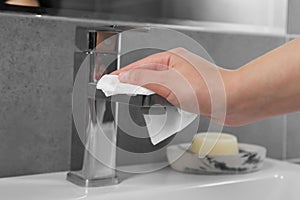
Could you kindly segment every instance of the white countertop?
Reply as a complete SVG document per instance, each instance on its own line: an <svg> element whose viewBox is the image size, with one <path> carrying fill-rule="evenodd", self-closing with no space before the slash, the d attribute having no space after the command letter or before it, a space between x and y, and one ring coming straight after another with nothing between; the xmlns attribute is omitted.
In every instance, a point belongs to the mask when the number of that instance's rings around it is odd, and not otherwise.
<svg viewBox="0 0 300 200"><path fill-rule="evenodd" d="M132 199L154 199L158 197L166 198L165 196L175 191L179 194L171 198L176 199L182 194L190 194L194 189L202 194L208 193L212 188L219 187L230 189L236 188L237 185L241 186L245 183L252 185L268 184L271 187L270 183L276 183L276 180L287 180L290 184L292 179L298 180L298 186L300 183L300 166L274 160L267 159L262 170L254 173L235 175L197 175L180 173L175 171L168 167L153 173L130 175L120 175L121 181L118 185L95 188L83 188L66 181L66 172L53 173L7 178L0 179L0 199L45 200L62 199L60 200L71 199ZM251 186L251 190L254 189L255 186ZM182 193L180 191L188 190ZM294 176L297 174L298 178Z"/></svg>

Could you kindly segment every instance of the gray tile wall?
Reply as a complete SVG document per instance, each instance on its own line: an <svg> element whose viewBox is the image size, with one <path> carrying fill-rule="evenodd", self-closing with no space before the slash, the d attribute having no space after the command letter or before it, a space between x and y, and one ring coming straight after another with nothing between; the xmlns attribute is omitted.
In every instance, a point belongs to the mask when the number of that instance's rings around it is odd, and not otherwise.
<svg viewBox="0 0 300 200"><path fill-rule="evenodd" d="M8 176L66 170L70 167L71 136L72 132L71 99L73 77L74 53L76 51L74 38L76 26L99 26L102 22L90 22L86 20L44 17L40 18L31 16L0 14L0 22L3 26L0 30L1 53L0 66L0 89L1 93L0 104L0 176ZM272 36L216 33L210 32L184 31L190 36L202 44L209 52L218 65L228 68L236 68L256 57L284 43L285 38ZM246 126L235 128L225 128L225 130L235 133L242 142L250 142L268 146L269 156L276 158L284 158L285 148L285 119L283 115L271 119ZM130 164L131 159L120 153L118 157L118 164ZM146 148L123 137L122 144L130 147L134 145L138 148ZM151 157L147 159L140 158L134 162L147 162L164 159L164 155L157 157ZM200 123L199 130L204 130L208 122L203 119ZM190 133L189 129L185 129L182 133ZM181 141L186 140L181 135Z"/></svg>
<svg viewBox="0 0 300 200"><path fill-rule="evenodd" d="M300 112L297 112L289 114L286 117L287 136L286 157L286 158L290 160L294 160L297 162L299 162L300 158L300 136L299 132ZM294 35L287 38L287 42L300 36Z"/></svg>
<svg viewBox="0 0 300 200"><path fill-rule="evenodd" d="M300 112L295 112L297 113L294 113L287 115L287 156L286 154L287 159L296 159L300 160L300 122Z"/></svg>
<svg viewBox="0 0 300 200"><path fill-rule="evenodd" d="M186 34L194 39L198 42L205 48L217 65L230 69L235 69L245 64L255 58L281 45L285 42L285 37L279 36L255 35L248 34L226 33L212 32L182 31Z"/></svg>
<svg viewBox="0 0 300 200"><path fill-rule="evenodd" d="M300 6L300 1L298 0L289 0L288 5L288 16L287 29L287 33L292 34L300 34L300 21L299 23L300 14L299 10Z"/></svg>
<svg viewBox="0 0 300 200"><path fill-rule="evenodd" d="M75 32L76 26L86 25L91 27L95 24L89 23L81 23L80 20L63 20L55 18L40 18L33 15L6 14L0 13L0 24L2 24L0 31L0 36L1 46L0 53L1 57L0 62L0 106L0 177L66 170L70 169L70 156L72 125L71 98L73 82L73 62L75 49Z"/></svg>
<svg viewBox="0 0 300 200"><path fill-rule="evenodd" d="M0 104L0 176L5 176L61 170L69 169L69 152L71 139L70 136L71 130L70 95L72 91L72 74L73 44L72 39L74 35L68 33L75 27L65 22L61 21L45 20L34 18L1 16L0 21L1 25L0 34L1 47L0 52L1 57L0 62L0 89L1 93Z"/></svg>

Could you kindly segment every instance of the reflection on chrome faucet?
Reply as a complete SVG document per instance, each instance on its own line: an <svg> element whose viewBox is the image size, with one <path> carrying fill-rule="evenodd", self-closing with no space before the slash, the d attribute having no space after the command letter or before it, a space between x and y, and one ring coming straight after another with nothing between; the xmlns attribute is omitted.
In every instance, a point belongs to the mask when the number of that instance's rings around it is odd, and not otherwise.
<svg viewBox="0 0 300 200"><path fill-rule="evenodd" d="M90 103L90 108L96 107L96 110L90 110L89 122L90 122L87 128L87 134L86 149L84 159L84 163L82 171L86 179L87 179L112 178L112 183L116 182L115 165L116 161L116 146L117 126L113 117L111 109L111 104L102 100L97 100L89 99Z"/></svg>
<svg viewBox="0 0 300 200"><path fill-rule="evenodd" d="M119 31L113 26L111 27L102 27L101 30L85 29L78 29L76 34L82 34L83 37L77 37L77 40L84 40L88 35L88 39L82 49L82 53L86 55L85 61L86 65L80 66L86 68L81 72L86 72L86 77L80 86L83 87L84 94L81 98L87 98L87 112L85 113L84 126L84 133L79 136L84 145L84 151L82 167L79 171L73 171L68 173L67 180L81 186L99 186L115 184L118 182L116 176L115 168L116 162L117 116L117 103L95 98L95 83L106 73L118 69L119 38Z"/></svg>
<svg viewBox="0 0 300 200"><path fill-rule="evenodd" d="M149 28L141 28L123 32L123 31L132 28L128 27L110 26L112 27L103 27L99 30L84 28L78 28L76 38L76 46L81 50L80 57L84 58L83 62L78 64L75 56L75 73L76 71L76 66L79 67L74 83L73 94L73 117L75 126L79 137L84 146L82 162L82 166L77 166L76 170L69 172L67 178L68 180L80 186L100 186L114 184L118 182L116 176L116 168L117 130L122 130L118 126L118 116L119 106L126 105L127 108L133 107L138 109L140 114L149 114L151 107L151 114L164 115L166 112L165 106L171 106L169 102L157 94L147 95L149 96L141 95L131 96L127 95L117 94L107 98L101 90L96 90L96 83L103 75L120 68L120 60L130 62L134 61L138 57L145 56L155 52L163 51L159 49L145 48L143 44L141 49L133 46L133 50L128 49L128 52L123 44L130 39L130 44L139 44L135 42L136 35L140 35L144 38L149 36ZM121 36L122 38L122 50L124 50L122 57L120 52L121 46ZM162 150L159 145L155 148ZM83 42L87 37L89 41ZM74 115L74 110L78 113Z"/></svg>

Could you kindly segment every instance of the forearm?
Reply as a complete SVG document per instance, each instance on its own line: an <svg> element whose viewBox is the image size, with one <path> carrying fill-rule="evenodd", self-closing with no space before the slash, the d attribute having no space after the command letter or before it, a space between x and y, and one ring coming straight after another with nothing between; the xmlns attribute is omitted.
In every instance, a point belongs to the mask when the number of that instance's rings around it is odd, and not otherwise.
<svg viewBox="0 0 300 200"><path fill-rule="evenodd" d="M227 115L226 124L233 125L240 125L269 117L294 111L300 110L300 38L293 41L264 55L232 72L234 78L228 80L226 85L227 95Z"/></svg>

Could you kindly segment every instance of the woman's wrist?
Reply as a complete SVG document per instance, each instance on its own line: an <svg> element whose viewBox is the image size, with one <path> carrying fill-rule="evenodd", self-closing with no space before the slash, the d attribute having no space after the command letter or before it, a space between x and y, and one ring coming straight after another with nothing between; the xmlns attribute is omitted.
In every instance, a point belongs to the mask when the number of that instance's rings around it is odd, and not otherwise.
<svg viewBox="0 0 300 200"><path fill-rule="evenodd" d="M266 92L265 88L262 88L259 76L259 74L255 72L248 70L252 70L252 67L242 67L235 70L225 72L224 81L226 90L227 102L226 115L225 124L231 126L239 126L247 124L264 118L271 115L266 112L266 107L270 107L271 102L270 99L270 95L264 95Z"/></svg>
<svg viewBox="0 0 300 200"><path fill-rule="evenodd" d="M243 82L241 79L241 71L238 69L234 70L224 70L221 72L223 80L226 97L226 110L225 125L229 125L231 126L238 125L239 123L236 116L240 116L241 112L240 108L241 104L241 101L243 93L242 86Z"/></svg>

